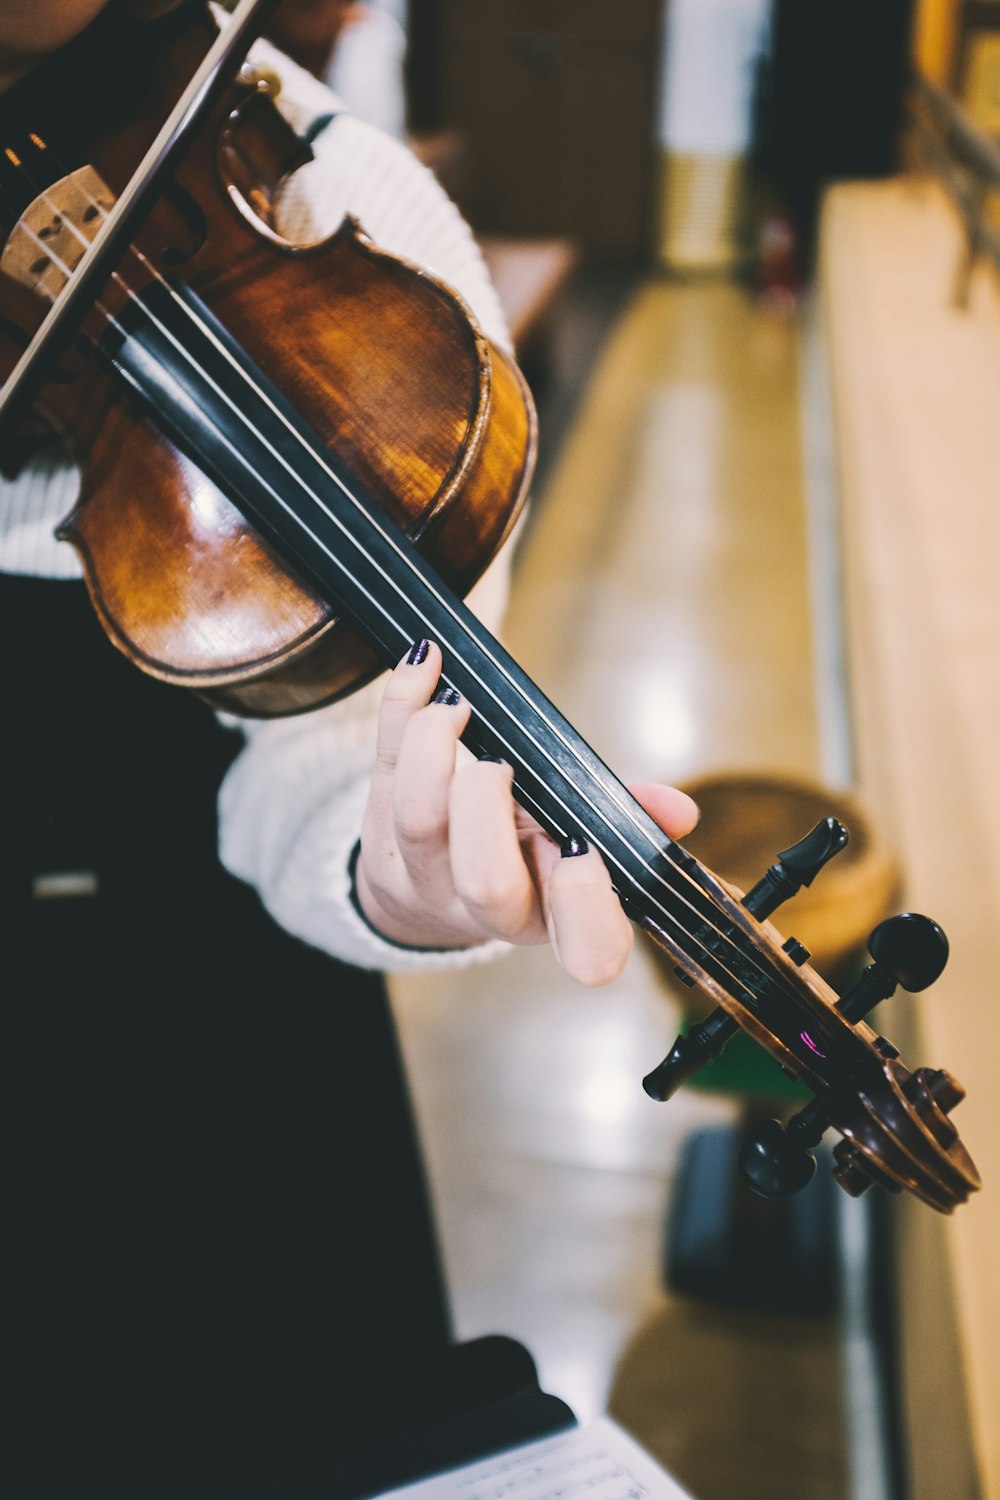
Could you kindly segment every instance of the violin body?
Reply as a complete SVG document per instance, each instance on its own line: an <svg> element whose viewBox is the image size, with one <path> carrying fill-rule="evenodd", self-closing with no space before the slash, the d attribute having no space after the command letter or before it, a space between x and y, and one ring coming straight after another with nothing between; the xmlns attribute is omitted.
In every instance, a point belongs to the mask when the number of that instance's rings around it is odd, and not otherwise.
<svg viewBox="0 0 1000 1500"><path fill-rule="evenodd" d="M212 309L247 349L259 342L261 326L280 329L284 366L293 365L295 406L416 544L420 545L455 592L465 594L506 537L523 502L535 450L532 409L513 365L470 325L455 298L429 277L377 250L352 223L309 253L309 260L269 246L264 253L278 262L268 277L265 302L245 266L210 287ZM353 691L383 668L375 654L327 603L293 577L228 500L131 402L117 398L107 408L89 460L83 501L61 530L80 552L91 597L112 640L139 665L160 678L195 689L221 707L247 716L299 712ZM331 302L318 311L314 299L317 274L330 288ZM258 363L267 371L275 352L265 346Z"/></svg>
<svg viewBox="0 0 1000 1500"><path fill-rule="evenodd" d="M178 173L172 199L152 214L128 269L131 288L183 258L183 281L283 392L370 496L428 556L449 587L464 596L502 544L524 503L534 460L536 427L531 397L514 362L484 337L455 293L425 272L381 250L349 219L327 237L304 247L287 243L276 231L275 201L288 177L309 160L310 151L284 121L256 74L244 73L226 92ZM383 668L370 647L272 551L215 484L165 435L119 383L92 363L79 378L45 392L52 425L69 434L84 476L79 504L59 532L80 553L91 598L112 641L151 675L196 690L221 708L252 717L299 712L352 692ZM150 62L150 119L156 123L170 108L177 77L193 71L212 36L209 22L186 25ZM82 220L68 226L58 183L34 207L36 233L21 249L11 241L0 265L23 282L38 262L38 233L49 227L54 261L70 262ZM88 144L86 159L114 199L125 185L151 135L149 124L117 130ZM107 308L117 300L113 282L101 298Z"/></svg>

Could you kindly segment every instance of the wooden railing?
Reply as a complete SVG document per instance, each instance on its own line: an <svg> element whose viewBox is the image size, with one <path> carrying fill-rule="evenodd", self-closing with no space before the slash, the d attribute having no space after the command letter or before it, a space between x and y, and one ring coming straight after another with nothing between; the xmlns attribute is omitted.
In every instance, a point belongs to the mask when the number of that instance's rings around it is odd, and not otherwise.
<svg viewBox="0 0 1000 1500"><path fill-rule="evenodd" d="M945 91L921 75L914 75L910 96L910 115L913 128L912 138L918 165L938 176L960 213L965 229L966 245L955 279L954 298L957 305L967 306L972 274L977 262L986 256L1000 270L1000 143L974 123L966 111Z"/></svg>

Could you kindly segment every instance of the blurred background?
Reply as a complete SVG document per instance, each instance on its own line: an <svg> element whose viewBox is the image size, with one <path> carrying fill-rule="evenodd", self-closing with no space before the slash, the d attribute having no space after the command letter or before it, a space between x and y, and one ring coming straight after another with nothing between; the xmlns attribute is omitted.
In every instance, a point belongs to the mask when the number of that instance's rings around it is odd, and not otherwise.
<svg viewBox="0 0 1000 1500"><path fill-rule="evenodd" d="M851 846L778 921L840 987L862 969L870 928L900 908L935 916L952 939L952 962L931 993L887 1002L879 1022L912 1062L949 1068L969 1091L956 1119L987 1188L952 1220L877 1191L852 1201L832 1185L828 1160L797 1199L754 1199L735 1169L740 1141L767 1117L785 1119L804 1099L741 1038L667 1105L648 1100L640 1082L699 1011L689 994L643 942L613 988L590 994L563 978L547 953L523 950L486 969L397 979L393 996L414 1090L459 1337L510 1333L532 1351L542 1384L586 1419L608 1408L701 1500L963 1500L1000 1496L1000 1309L998 1305L1000 1122L994 1071L993 940L1000 924L1000 658L998 440L1000 385L1000 2L981 0L284 0L274 37L366 116L407 141L465 211L490 265L540 411L542 448L530 516L519 537L507 638L516 655L620 775L684 784L704 806L691 849L744 888L828 811L851 826Z"/></svg>

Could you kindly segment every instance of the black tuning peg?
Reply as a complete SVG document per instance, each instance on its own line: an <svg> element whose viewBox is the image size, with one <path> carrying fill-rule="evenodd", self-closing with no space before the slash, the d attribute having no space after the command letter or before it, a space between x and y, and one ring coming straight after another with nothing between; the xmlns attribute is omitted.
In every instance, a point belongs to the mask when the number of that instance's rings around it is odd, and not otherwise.
<svg viewBox="0 0 1000 1500"><path fill-rule="evenodd" d="M840 1187L852 1197L859 1198L875 1184L894 1194L902 1192L901 1185L880 1168L876 1161L868 1157L854 1144L844 1138L835 1146L833 1175Z"/></svg>
<svg viewBox="0 0 1000 1500"><path fill-rule="evenodd" d="M830 1121L825 1106L818 1101L813 1101L790 1119L785 1128L775 1119L766 1120L749 1134L742 1145L739 1158L740 1172L751 1188L759 1195L770 1198L790 1196L807 1186L816 1171L816 1160L809 1148L818 1145Z"/></svg>
<svg viewBox="0 0 1000 1500"><path fill-rule="evenodd" d="M946 936L938 924L931 919L915 913L904 913L884 921L875 928L869 939L868 948L873 961L863 972L856 984L837 1002L837 1010L852 1023L862 1020L878 1003L892 995L898 986L909 992L918 992L928 987L939 977L947 962L949 947Z"/></svg>
<svg viewBox="0 0 1000 1500"><path fill-rule="evenodd" d="M804 887L808 887L823 867L847 845L849 836L847 828L832 816L820 822L804 839L778 855L777 860L744 898L744 904L755 918L763 920Z"/></svg>
<svg viewBox="0 0 1000 1500"><path fill-rule="evenodd" d="M643 1088L650 1097L661 1102L669 1099L686 1079L720 1054L727 1041L739 1029L738 1024L721 1007L717 1007L702 1021L692 1026L687 1033L677 1037L669 1054L658 1066L643 1079Z"/></svg>

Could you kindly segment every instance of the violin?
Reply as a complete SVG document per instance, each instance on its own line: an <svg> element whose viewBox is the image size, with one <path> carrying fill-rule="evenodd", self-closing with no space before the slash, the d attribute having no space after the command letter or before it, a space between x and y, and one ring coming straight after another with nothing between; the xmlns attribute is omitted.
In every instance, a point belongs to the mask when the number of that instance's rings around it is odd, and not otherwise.
<svg viewBox="0 0 1000 1500"><path fill-rule="evenodd" d="M643 1081L651 1098L666 1099L742 1027L814 1096L784 1128L772 1120L745 1142L740 1166L757 1192L776 1197L802 1188L815 1171L814 1146L833 1127L836 1181L855 1197L877 1183L949 1213L981 1185L950 1116L963 1090L945 1069L907 1069L894 1046L864 1019L892 991L926 989L944 968L948 940L934 921L910 912L881 923L870 940L871 963L848 992L837 994L768 919L846 845L848 831L831 817L779 857L747 894L728 885L667 836L461 600L506 538L526 497L537 435L531 398L514 362L486 339L456 295L422 270L385 253L352 220L312 246L289 245L275 227L280 188L311 156L244 58L265 6L244 0L221 36L200 0L192 0L153 25L105 17L0 100L0 193L10 224L0 261L0 459L12 471L39 441L61 435L83 470L82 497L59 531L79 552L92 602L112 641L140 668L240 714L275 715L302 711L353 691L423 637L440 645L444 681L473 706L465 740L472 752L511 763L516 800L557 840L581 836L601 852L624 910L717 1005ZM126 99L108 107L93 84L111 25L130 24Z"/></svg>

